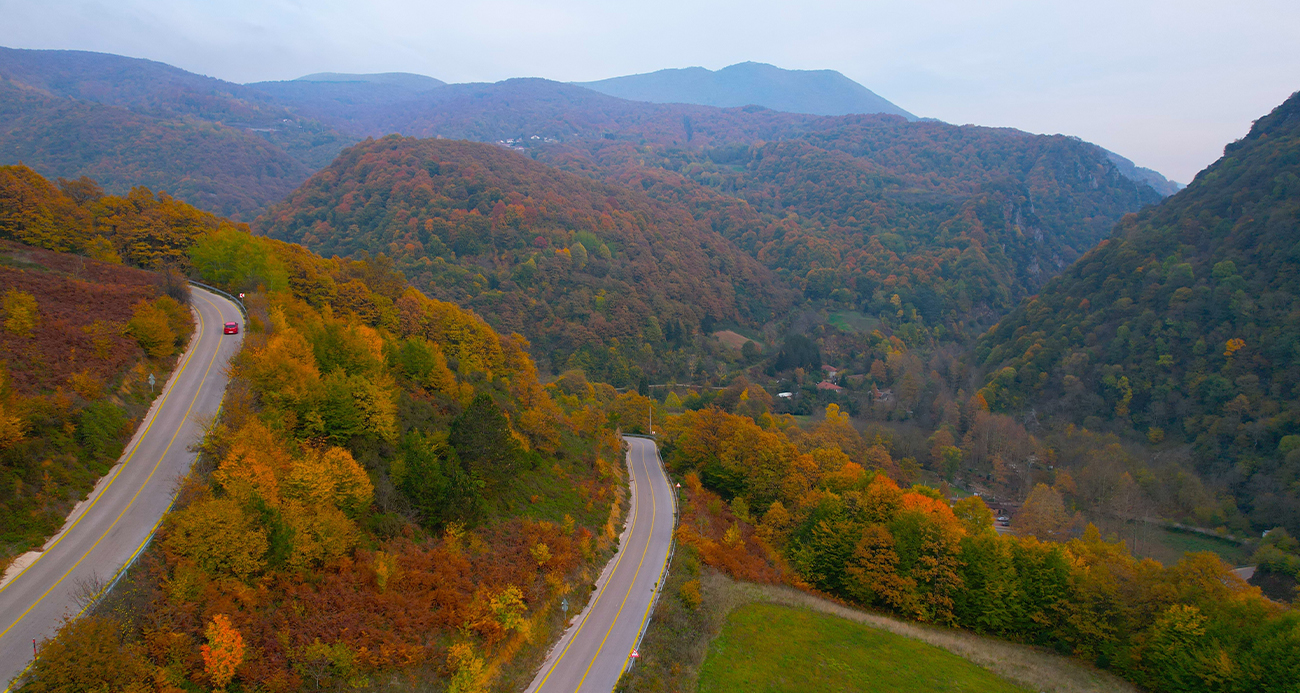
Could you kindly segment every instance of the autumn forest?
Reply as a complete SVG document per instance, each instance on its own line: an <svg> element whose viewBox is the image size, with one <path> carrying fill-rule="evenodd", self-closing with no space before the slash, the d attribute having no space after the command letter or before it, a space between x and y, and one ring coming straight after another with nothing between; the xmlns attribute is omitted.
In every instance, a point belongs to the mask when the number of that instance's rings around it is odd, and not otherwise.
<svg viewBox="0 0 1300 693"><path fill-rule="evenodd" d="M244 297L243 333L219 415L205 424L196 462L140 560L41 648L19 691L523 690L618 547L630 495L623 435L652 435L679 496L673 587L663 598L688 615L702 607L700 570L750 584L781 585L889 617L1034 646L1153 691L1296 691L1300 667L1300 95L1292 95L1183 189L1132 173L1133 165L1083 140L882 115L819 116L626 101L539 79L427 92L223 84L171 68L1 49L0 110L11 122L0 143L0 324L0 568L44 544L117 460L192 338L190 280ZM651 667L624 690L677 690Z"/></svg>

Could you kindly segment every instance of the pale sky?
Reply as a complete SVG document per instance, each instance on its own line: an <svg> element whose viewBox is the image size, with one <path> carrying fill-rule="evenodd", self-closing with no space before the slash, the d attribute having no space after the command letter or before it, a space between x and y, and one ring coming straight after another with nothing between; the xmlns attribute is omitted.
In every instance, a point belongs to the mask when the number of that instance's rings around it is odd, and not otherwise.
<svg viewBox="0 0 1300 693"><path fill-rule="evenodd" d="M1033 0L944 1L806 0L799 2L673 0L633 3L604 0L484 0L473 2L391 0L0 0L0 46L92 50L162 61L188 70L236 82L288 79L314 72L416 72L454 83L531 76L567 81L585 81L670 67L701 66L714 69L751 59L789 69L836 69L911 112L948 121L1079 136L1186 184L1259 118L1300 88L1300 3L1295 0Z"/></svg>

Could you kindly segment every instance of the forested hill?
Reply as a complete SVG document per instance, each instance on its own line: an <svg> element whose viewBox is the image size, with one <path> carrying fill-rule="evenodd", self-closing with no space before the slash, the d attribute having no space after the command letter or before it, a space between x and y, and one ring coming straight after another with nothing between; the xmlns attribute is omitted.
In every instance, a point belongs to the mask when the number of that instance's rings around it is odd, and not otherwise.
<svg viewBox="0 0 1300 693"><path fill-rule="evenodd" d="M49 178L91 176L112 193L122 194L139 185L166 191L190 203L223 214L250 218L267 204L280 199L355 140L295 114L262 92L151 61L80 51L43 51L0 48L0 115L6 126L0 130L0 164L25 163Z"/></svg>
<svg viewBox="0 0 1300 693"><path fill-rule="evenodd" d="M697 363L682 351L716 323L757 326L788 311L794 294L768 271L683 208L656 201L637 191L603 184L534 161L495 145L392 136L356 145L257 222L269 237L301 243L323 254L383 253L392 258L416 287L436 297L474 308L499 330L523 333L551 369L582 368L591 376L619 385L633 384L644 375L687 375Z"/></svg>
<svg viewBox="0 0 1300 693"><path fill-rule="evenodd" d="M1123 218L1108 240L1074 264L980 340L976 354L991 374L982 394L992 407L1010 412L1036 407L1039 417L1147 435L1152 444L1168 447L1189 442L1202 471L1230 486L1243 510L1261 528L1283 525L1300 531L1300 312L1300 97L1298 93L1256 123L1247 137L1228 146L1222 158L1204 171L1184 190L1158 206Z"/></svg>
<svg viewBox="0 0 1300 693"><path fill-rule="evenodd" d="M1145 184L1125 177L1101 148L1069 137L1033 135L1014 130L955 126L934 122L910 123L896 117L875 115L822 119L798 136L781 141L693 149L670 146L638 146L603 141L544 150L540 158L580 171L593 166L646 188L653 197L686 204L715 218L714 227L768 266L802 287L809 300L823 299L873 315L887 313L930 326L987 326L1100 240L1122 215L1159 201L1160 195ZM718 205L719 197L742 199L747 205Z"/></svg>
<svg viewBox="0 0 1300 693"><path fill-rule="evenodd" d="M766 63L744 62L713 71L700 67L661 70L645 74L630 75L578 84L589 89L625 99L658 103L685 103L723 107L758 105L778 111L827 115L886 113L916 120L915 116L835 70L786 70Z"/></svg>

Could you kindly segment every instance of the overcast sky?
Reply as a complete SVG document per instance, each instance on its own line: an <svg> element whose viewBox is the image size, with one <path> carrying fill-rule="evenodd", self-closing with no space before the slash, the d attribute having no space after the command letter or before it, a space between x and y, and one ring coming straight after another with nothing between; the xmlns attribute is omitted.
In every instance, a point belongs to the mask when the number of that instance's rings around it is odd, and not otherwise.
<svg viewBox="0 0 1300 693"><path fill-rule="evenodd" d="M948 121L1075 135L1113 150L1184 183L1220 155L1225 144L1246 134L1251 123L1300 88L1300 3L1295 0L1095 0L1081 1L803 0L799 2L668 0L632 3L604 0L484 0L455 3L397 0L0 0L0 46L94 50L162 61L195 72L237 82L289 79L313 72L413 71L456 83L533 76L566 81L583 81L672 67L702 66L713 69L750 59L793 69L836 69L911 112Z"/></svg>

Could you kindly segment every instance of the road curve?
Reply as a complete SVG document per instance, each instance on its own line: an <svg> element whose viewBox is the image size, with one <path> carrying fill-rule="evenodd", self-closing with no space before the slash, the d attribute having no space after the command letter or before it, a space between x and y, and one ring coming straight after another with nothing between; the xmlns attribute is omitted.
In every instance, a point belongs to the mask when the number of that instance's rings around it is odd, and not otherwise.
<svg viewBox="0 0 1300 693"><path fill-rule="evenodd" d="M178 479L188 471L196 455L190 449L200 436L202 424L217 415L227 382L226 363L240 347L243 321L235 304L227 299L195 287L190 303L196 315L196 336L115 467L101 479L88 499L72 513L60 534L47 543L42 555L0 588L0 685L7 686L31 664L34 642L54 634L64 617L80 612L74 596L79 587L95 579L110 581L141 551L171 503ZM223 322L241 322L241 335L223 335Z"/></svg>
<svg viewBox="0 0 1300 693"><path fill-rule="evenodd" d="M571 620L569 627L527 689L527 693L610 693L623 672L648 620L667 562L675 524L675 498L652 440L627 437L627 460L631 485L631 501L628 520L620 540L620 550L606 567L597 583L595 595L581 613Z"/></svg>

